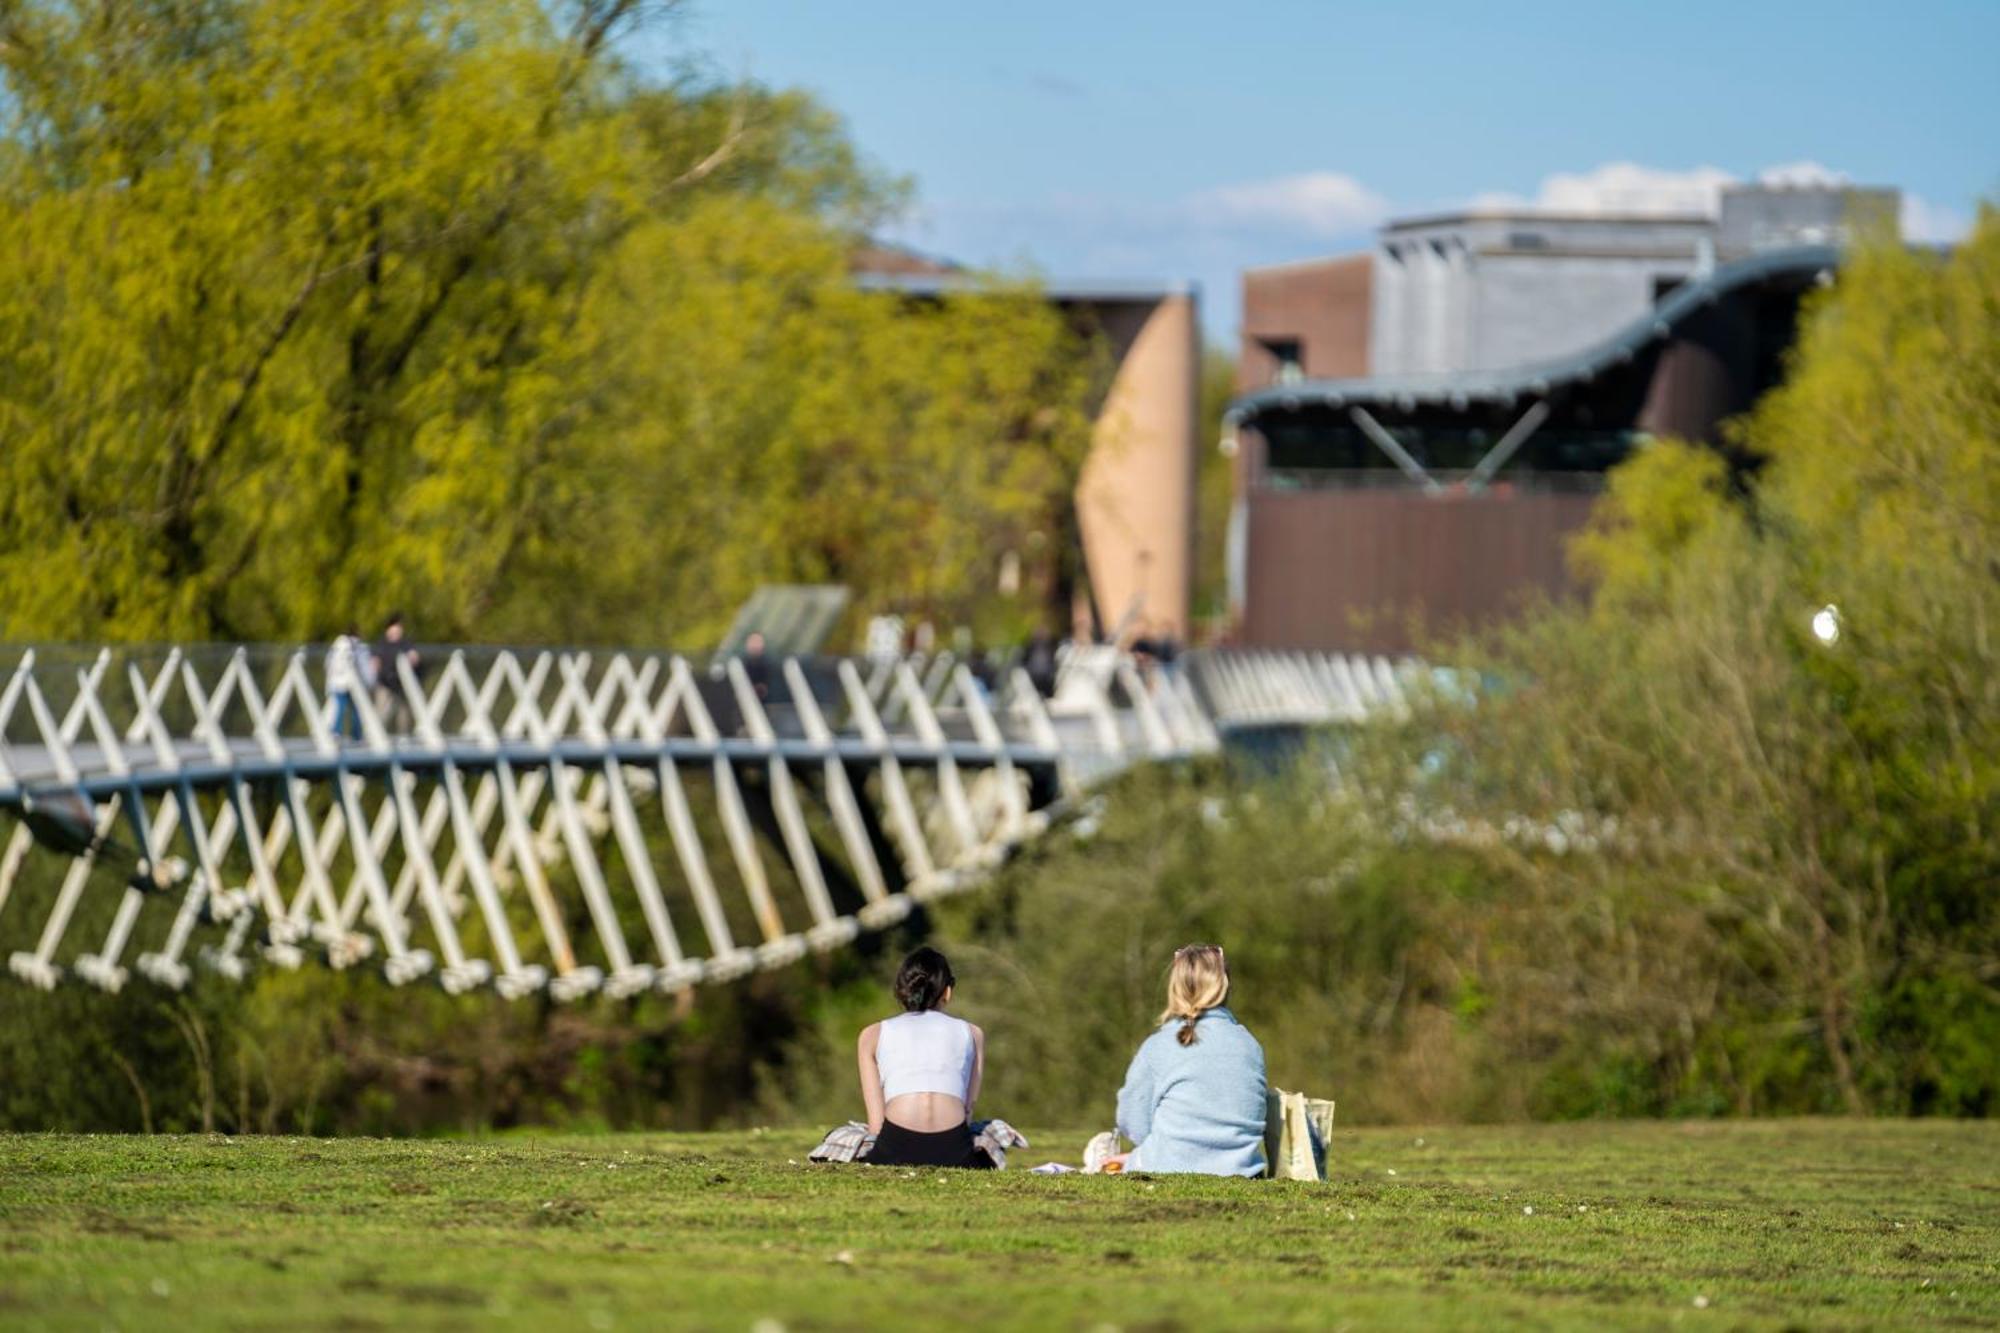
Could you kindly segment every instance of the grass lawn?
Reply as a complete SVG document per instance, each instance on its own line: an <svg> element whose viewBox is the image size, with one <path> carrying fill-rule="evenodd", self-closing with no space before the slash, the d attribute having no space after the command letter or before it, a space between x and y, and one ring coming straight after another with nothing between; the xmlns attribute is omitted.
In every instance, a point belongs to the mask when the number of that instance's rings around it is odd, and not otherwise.
<svg viewBox="0 0 2000 1333"><path fill-rule="evenodd" d="M0 1327L491 1327L806 1329L860 1327L1141 1328L1423 1326L1854 1327L2000 1324L2000 1123L1795 1121L1342 1130L1329 1185L805 1166L809 1132L421 1141L0 1136ZM1031 1134L1015 1168L1079 1152L1083 1133Z"/></svg>

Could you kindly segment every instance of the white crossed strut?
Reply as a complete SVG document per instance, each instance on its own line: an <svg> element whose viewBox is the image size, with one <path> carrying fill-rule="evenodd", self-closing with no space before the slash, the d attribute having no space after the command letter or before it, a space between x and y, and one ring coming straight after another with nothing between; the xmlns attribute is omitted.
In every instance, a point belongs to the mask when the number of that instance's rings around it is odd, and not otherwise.
<svg viewBox="0 0 2000 1333"><path fill-rule="evenodd" d="M68 974L111 991L126 984L128 951L142 975L167 988L189 984L191 957L222 977L242 978L254 964L352 966L376 956L394 984L433 974L453 994L491 985L501 996L672 993L834 948L906 917L917 902L970 885L1047 821L1034 804L1133 762L1211 753L1229 725L1352 720L1403 707L1400 665L1334 654L1219 654L1175 672L1095 649L1068 654L1056 699L1046 702L1019 668L1001 674L993 693L951 654L894 661L774 662L763 698L741 658L703 666L681 655L561 652L440 653L422 675L402 656L390 663L409 708L410 734L394 736L364 690L353 693L361 739L335 737L307 653L235 649L222 656L171 651L149 669L107 648L59 683L60 719L46 690L53 670L25 651L0 688L0 815L20 817L0 853L0 935L41 912L33 946L10 953L11 973L44 988ZM63 946L123 827L131 840L116 860L124 876L102 943L65 964ZM49 894L31 870L50 855L67 861Z"/></svg>

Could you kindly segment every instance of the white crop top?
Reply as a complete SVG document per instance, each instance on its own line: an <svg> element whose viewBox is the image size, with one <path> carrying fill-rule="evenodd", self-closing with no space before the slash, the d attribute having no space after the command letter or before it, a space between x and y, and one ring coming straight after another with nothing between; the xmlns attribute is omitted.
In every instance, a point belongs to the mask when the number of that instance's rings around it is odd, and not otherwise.
<svg viewBox="0 0 2000 1333"><path fill-rule="evenodd" d="M905 1094L920 1092L939 1093L966 1100L976 1058L971 1024L939 1011L931 1011L901 1014L880 1023L876 1056L885 1102Z"/></svg>

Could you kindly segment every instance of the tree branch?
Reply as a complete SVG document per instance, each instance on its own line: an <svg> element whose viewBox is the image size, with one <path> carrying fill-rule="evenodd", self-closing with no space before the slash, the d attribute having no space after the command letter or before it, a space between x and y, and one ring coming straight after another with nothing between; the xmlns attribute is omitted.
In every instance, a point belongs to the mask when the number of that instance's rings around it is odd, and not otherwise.
<svg viewBox="0 0 2000 1333"><path fill-rule="evenodd" d="M670 191L701 182L726 164L734 155L736 149L747 131L747 117L744 110L745 100L740 94L734 101L727 130L714 149L688 169L667 183L666 189Z"/></svg>
<svg viewBox="0 0 2000 1333"><path fill-rule="evenodd" d="M225 411L212 436L206 456L211 458L219 453L228 435L242 415L266 368L300 318L307 302L320 283L325 247L315 257L306 279L294 295L251 361L239 375L236 396Z"/></svg>

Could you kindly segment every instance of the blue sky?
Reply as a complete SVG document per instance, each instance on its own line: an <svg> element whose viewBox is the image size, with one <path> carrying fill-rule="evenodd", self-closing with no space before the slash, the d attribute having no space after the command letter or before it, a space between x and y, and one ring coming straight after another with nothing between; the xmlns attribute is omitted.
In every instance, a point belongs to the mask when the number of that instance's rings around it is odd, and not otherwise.
<svg viewBox="0 0 2000 1333"><path fill-rule="evenodd" d="M2000 195L2000 1L1800 4L1736 0L1379 4L1085 0L974 4L945 0L692 0L652 44L702 56L719 73L809 89L841 114L871 160L915 180L918 201L893 239L968 263L1038 271L1051 277L1189 279L1200 283L1210 335L1233 343L1240 269L1361 247L1384 216L1500 200L1610 209L1710 198L1716 181L1785 169L1793 178L1829 173L1906 190L1906 228L1933 239L1963 230L1980 197Z"/></svg>

